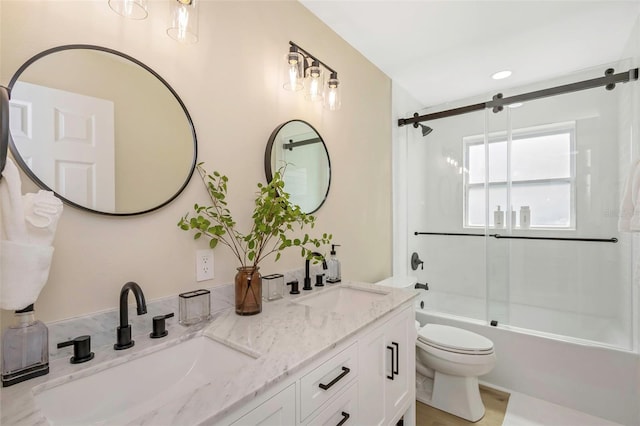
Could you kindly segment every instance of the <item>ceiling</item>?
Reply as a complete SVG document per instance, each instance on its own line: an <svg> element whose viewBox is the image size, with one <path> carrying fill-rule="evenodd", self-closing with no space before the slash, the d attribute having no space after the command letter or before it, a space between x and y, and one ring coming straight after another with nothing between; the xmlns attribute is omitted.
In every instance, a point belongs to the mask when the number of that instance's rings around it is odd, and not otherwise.
<svg viewBox="0 0 640 426"><path fill-rule="evenodd" d="M420 0L411 1L389 0L384 1L348 0L299 0L303 5L425 106L432 106L545 80L621 59L625 46L629 43L633 27L640 15L640 0L614 1L567 1L545 0L531 1L509 0L498 1ZM505 69L512 70L512 76L504 80L491 80L492 73Z"/></svg>

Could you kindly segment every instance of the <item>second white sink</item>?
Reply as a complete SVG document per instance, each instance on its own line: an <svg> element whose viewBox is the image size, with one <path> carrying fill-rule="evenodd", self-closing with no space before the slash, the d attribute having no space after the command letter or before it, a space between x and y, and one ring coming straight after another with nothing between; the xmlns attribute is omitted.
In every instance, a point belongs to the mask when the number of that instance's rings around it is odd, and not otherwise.
<svg viewBox="0 0 640 426"><path fill-rule="evenodd" d="M299 298L294 303L327 310L340 313L348 313L360 307L367 306L372 302L381 300L390 292L389 291L368 289L348 286L341 286L334 288L320 291L320 292Z"/></svg>
<svg viewBox="0 0 640 426"><path fill-rule="evenodd" d="M225 379L255 360L249 356L208 338L201 336L103 370L91 375L71 380L61 385L40 391L35 391L34 397L37 405L51 425L86 425L117 424L134 419L160 406L210 383L224 385Z"/></svg>

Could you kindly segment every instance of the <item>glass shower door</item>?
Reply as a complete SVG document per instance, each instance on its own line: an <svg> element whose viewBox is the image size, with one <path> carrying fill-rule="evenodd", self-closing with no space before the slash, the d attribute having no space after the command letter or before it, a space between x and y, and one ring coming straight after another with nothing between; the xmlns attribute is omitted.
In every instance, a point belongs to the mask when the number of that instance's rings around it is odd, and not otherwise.
<svg viewBox="0 0 640 426"><path fill-rule="evenodd" d="M466 210L465 185L467 173L464 164L464 150L463 137L469 134L480 135L481 140L484 133L484 111L435 120L423 123L430 129L407 127L408 146L407 165L409 178L408 183L408 217L409 229L408 252L418 254L424 263L414 271L410 271L421 283L428 282L429 289L424 298L427 309L450 315L454 315L481 321L486 320L486 288L484 226L468 223ZM435 107L420 114L443 110L448 107Z"/></svg>
<svg viewBox="0 0 640 426"><path fill-rule="evenodd" d="M597 88L530 101L516 108L508 108L496 114L487 109L488 177L488 234L504 235L511 238L487 237L487 318L509 326L581 341L587 341L628 349L632 347L631 256L630 235L618 231L620 200L629 166L630 138L626 137L630 104L625 99L626 86L622 85L611 91ZM550 87L600 76L603 66L598 69L540 84L536 87ZM492 216L499 203L506 203L504 227L491 227ZM517 93L529 92L531 88L519 88ZM515 221L508 208L515 210Z"/></svg>

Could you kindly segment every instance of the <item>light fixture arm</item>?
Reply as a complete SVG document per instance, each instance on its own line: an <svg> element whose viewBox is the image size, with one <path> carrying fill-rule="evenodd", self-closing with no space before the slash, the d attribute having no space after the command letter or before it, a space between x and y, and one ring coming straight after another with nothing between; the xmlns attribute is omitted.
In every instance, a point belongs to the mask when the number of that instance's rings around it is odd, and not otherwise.
<svg viewBox="0 0 640 426"><path fill-rule="evenodd" d="M306 59L310 58L317 62L332 73L336 74L337 76L337 72L332 68L322 61L295 43L291 41L289 41L289 45L296 47L298 50L305 58ZM305 59L304 66L305 72L308 67L307 61Z"/></svg>

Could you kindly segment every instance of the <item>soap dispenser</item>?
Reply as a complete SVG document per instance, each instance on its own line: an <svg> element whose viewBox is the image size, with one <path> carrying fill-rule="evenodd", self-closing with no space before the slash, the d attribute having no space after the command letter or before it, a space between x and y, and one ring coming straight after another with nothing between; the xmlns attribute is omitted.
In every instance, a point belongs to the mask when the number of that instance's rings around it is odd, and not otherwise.
<svg viewBox="0 0 640 426"><path fill-rule="evenodd" d="M7 387L38 376L49 374L48 329L44 323L35 319L34 306L32 304L23 309L15 311L14 322L6 331L2 339L2 386Z"/></svg>
<svg viewBox="0 0 640 426"><path fill-rule="evenodd" d="M330 254L330 258L327 263L328 265L328 272L326 280L327 283L336 283L341 282L341 266L340 262L337 257L335 247L341 245L332 244L332 248Z"/></svg>

